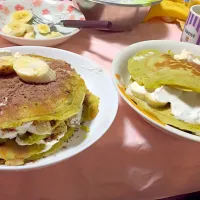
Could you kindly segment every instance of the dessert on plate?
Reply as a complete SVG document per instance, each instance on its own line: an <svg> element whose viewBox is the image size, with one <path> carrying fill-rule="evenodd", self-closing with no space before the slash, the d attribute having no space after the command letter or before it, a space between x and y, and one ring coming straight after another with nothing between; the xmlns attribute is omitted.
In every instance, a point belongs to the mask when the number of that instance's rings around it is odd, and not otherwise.
<svg viewBox="0 0 200 200"><path fill-rule="evenodd" d="M0 163L7 165L22 165L28 162L36 160L57 152L63 148L69 138L73 136L74 132L79 128L88 129L83 123L93 120L99 112L99 98L93 94L88 90L84 81L76 71L70 67L70 65L64 61L43 57L39 55L23 55L19 53L0 52L0 82L1 86L0 91Z"/></svg>
<svg viewBox="0 0 200 200"><path fill-rule="evenodd" d="M165 53L155 50L144 50L139 52L130 59L128 63L128 68L131 78L126 90L126 94L138 105L138 107L165 124L167 124L179 129L196 135L200 135L200 59L185 49L179 54L174 54L173 52L169 51Z"/></svg>
<svg viewBox="0 0 200 200"><path fill-rule="evenodd" d="M20 10L12 13L11 18L11 19L8 23L4 25L1 31L5 34L12 36L28 39L33 39L37 36L35 35L38 34L44 38L49 39L60 37L64 36L63 35L63 34L58 31L57 30L54 26L52 31L51 28L48 24L40 23L36 23L34 19L37 16L33 16L33 15L32 11L28 10Z"/></svg>

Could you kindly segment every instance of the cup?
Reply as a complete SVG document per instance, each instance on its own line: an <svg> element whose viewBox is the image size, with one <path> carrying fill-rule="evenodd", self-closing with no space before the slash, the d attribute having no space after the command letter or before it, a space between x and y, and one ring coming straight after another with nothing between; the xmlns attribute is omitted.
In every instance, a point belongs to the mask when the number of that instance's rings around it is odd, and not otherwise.
<svg viewBox="0 0 200 200"><path fill-rule="evenodd" d="M188 17L186 21L184 29L181 37L181 41L186 42L192 43L195 44L200 45L200 5L195 5L191 7L190 10Z"/></svg>

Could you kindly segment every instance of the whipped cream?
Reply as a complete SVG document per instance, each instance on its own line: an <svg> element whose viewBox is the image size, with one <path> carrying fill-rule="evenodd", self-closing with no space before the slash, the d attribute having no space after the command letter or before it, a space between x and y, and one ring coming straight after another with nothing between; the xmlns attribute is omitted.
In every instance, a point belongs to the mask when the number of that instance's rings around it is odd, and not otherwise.
<svg viewBox="0 0 200 200"><path fill-rule="evenodd" d="M78 114L72 117L71 118L68 123L68 126L73 127L77 127L75 126L80 125L81 121L82 114L83 110L83 106L81 106L81 108Z"/></svg>
<svg viewBox="0 0 200 200"><path fill-rule="evenodd" d="M6 106L8 101L8 97L4 97L2 102L0 103L0 107Z"/></svg>
<svg viewBox="0 0 200 200"><path fill-rule="evenodd" d="M138 61L144 59L146 57L139 55L141 56L135 56L134 55L133 60Z"/></svg>
<svg viewBox="0 0 200 200"><path fill-rule="evenodd" d="M34 133L32 134L43 135L52 133L50 132L50 123L51 122L46 121L48 122L42 122L35 124L32 122L23 123L22 125L14 128L8 129L0 129L0 138L5 139L12 139L16 137L18 136L16 135L21 135L26 133L27 132ZM41 130L41 126L45 127L49 127L49 128L44 130L44 128L42 129L45 131L39 131L40 128Z"/></svg>
<svg viewBox="0 0 200 200"><path fill-rule="evenodd" d="M193 57L193 56L192 52L188 51L185 49L183 49L180 54L176 54L174 55L174 59L179 60L185 60L192 61Z"/></svg>
<svg viewBox="0 0 200 200"><path fill-rule="evenodd" d="M45 147L40 153L46 152L52 148L55 144L59 142L61 138L63 138L65 134L63 133L60 135L55 139L49 142L46 142L43 140L37 143L38 144L45 144Z"/></svg>
<svg viewBox="0 0 200 200"><path fill-rule="evenodd" d="M157 105L170 103L171 108L171 112L176 119L189 123L194 124L200 124L200 94L195 92L189 92L178 90L178 89L167 86L163 86L150 93L142 86L135 82L133 82L133 83L129 85L126 91L127 95L133 95L143 100L147 98L151 97L151 101L154 101L154 104Z"/></svg>
<svg viewBox="0 0 200 200"><path fill-rule="evenodd" d="M6 139L12 139L16 137L17 135L21 135L25 133L26 133L30 126L31 126L32 122L26 122L28 123L24 123L20 126L16 127L12 129L0 129L0 138L4 139L8 138Z"/></svg>
<svg viewBox="0 0 200 200"><path fill-rule="evenodd" d="M36 144L44 144L45 146L45 147L40 153L46 152L47 151L51 149L55 144L59 142L62 137L64 137L65 134L63 133L60 135L55 139L49 142L47 142L43 140L40 141ZM17 144L21 146L24 146L29 145L27 143L22 140L18 137L16 139Z"/></svg>
<svg viewBox="0 0 200 200"><path fill-rule="evenodd" d="M15 52L17 53L13 53L15 54L13 56L16 58L18 58L23 55L19 52Z"/></svg>
<svg viewBox="0 0 200 200"><path fill-rule="evenodd" d="M57 137L57 138L54 139L48 142L49 141L42 140L36 143L37 144L44 144L45 146L45 147L40 153L46 152L47 151L51 149L55 144L59 142L61 138L63 138L65 134L67 129L63 130ZM16 138L15 142L16 141L18 145L23 146L30 145L28 144L22 140L21 141L20 137L16 137Z"/></svg>
<svg viewBox="0 0 200 200"><path fill-rule="evenodd" d="M192 52L188 51L185 49L184 48L180 54L176 54L174 55L174 59L179 60L186 60L190 62L193 62L200 65L200 60L194 56Z"/></svg>
<svg viewBox="0 0 200 200"><path fill-rule="evenodd" d="M142 60L146 57L154 54L154 52L148 52L147 54L135 56L133 58L134 61L137 61Z"/></svg>
<svg viewBox="0 0 200 200"><path fill-rule="evenodd" d="M151 105L153 102L153 105L157 106L161 106L170 103L171 111L172 115L177 119L188 123L195 124L200 124L200 94L195 92L190 92L184 91L171 87L167 86L163 86L151 92L147 91L144 86L139 85L137 82L132 82L134 83L129 84L126 90L126 93L131 96L133 95L134 96L141 99L146 101L147 103L151 102ZM179 54L175 54L174 57L177 60L187 60L191 62L193 62L197 64L200 64L200 60L196 57L189 51L183 49L181 53Z"/></svg>

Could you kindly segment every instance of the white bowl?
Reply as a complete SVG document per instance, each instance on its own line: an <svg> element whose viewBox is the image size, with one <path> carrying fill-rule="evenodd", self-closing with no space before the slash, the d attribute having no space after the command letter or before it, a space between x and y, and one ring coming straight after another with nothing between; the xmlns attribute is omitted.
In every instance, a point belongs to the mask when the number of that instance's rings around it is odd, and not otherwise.
<svg viewBox="0 0 200 200"><path fill-rule="evenodd" d="M180 136L186 139L189 139L195 141L200 142L200 137L180 130L172 127L171 126L160 123L152 118L151 118L139 110L135 104L129 99L125 96L123 92L119 89L119 85L123 82L126 86L127 85L130 78L130 76L128 72L128 61L133 55L142 50L149 49L155 49L166 52L168 50L173 50L171 51L175 53L179 53L184 49L186 49L192 52L196 55L200 55L200 47L197 45L192 44L188 43L174 41L168 40L150 40L152 41L147 41L136 43L127 47L124 49L117 55L112 64L112 78L118 91L124 100L141 116L148 122L157 128L167 133L171 133L173 135ZM118 74L120 76L115 76ZM119 81L119 77L121 78Z"/></svg>
<svg viewBox="0 0 200 200"><path fill-rule="evenodd" d="M82 77L85 81L88 89L100 98L99 112L97 116L91 123L89 126L90 127L90 131L85 139L85 134L78 132L72 138L68 143L66 148L57 153L37 161L31 162L26 164L22 166L10 166L0 165L0 170L14 170L31 169L45 166L59 162L63 160L71 157L79 153L84 150L90 146L100 138L108 129L111 125L116 115L118 107L118 95L116 90L112 81L106 73L96 64L92 61L82 56L63 50L45 47L20 47L18 46L16 47L1 48L1 50L9 50L12 52L20 52L26 54L36 54L57 59L63 60L71 64Z"/></svg>
<svg viewBox="0 0 200 200"><path fill-rule="evenodd" d="M45 16L48 20L51 15L57 21L66 19L83 20L85 19L84 15L78 10L75 8L71 6L71 3L51 0L3 0L5 1L0 1L0 30L2 29L4 25L10 22L12 13L18 10L29 10L31 11L39 17L45 19ZM33 46L54 46L64 42L74 35L80 31L80 29L78 28L71 28L59 26L56 26L57 30L63 32L64 36L59 37L50 39L38 33L36 26L34 27L36 35L34 39L28 39L17 37L11 36L0 31L0 35L9 41L10 41L19 45L24 45L24 46L28 45Z"/></svg>

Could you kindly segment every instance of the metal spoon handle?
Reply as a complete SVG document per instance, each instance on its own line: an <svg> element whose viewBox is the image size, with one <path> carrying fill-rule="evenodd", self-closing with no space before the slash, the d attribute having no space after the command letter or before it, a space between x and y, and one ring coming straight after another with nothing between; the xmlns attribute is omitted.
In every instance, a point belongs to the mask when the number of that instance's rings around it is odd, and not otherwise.
<svg viewBox="0 0 200 200"><path fill-rule="evenodd" d="M87 20L62 20L61 22L64 26L68 27L79 28L88 28L95 29L110 30L112 26L112 23L108 21L103 21Z"/></svg>

